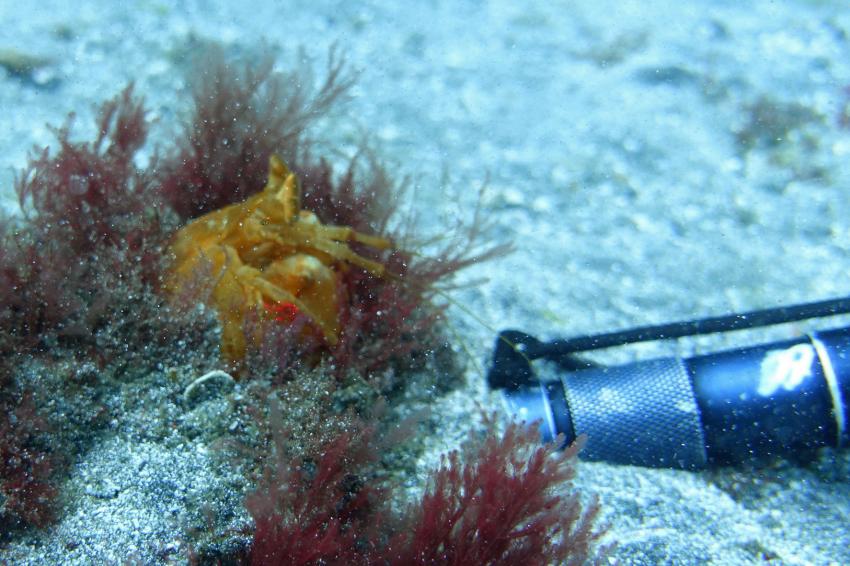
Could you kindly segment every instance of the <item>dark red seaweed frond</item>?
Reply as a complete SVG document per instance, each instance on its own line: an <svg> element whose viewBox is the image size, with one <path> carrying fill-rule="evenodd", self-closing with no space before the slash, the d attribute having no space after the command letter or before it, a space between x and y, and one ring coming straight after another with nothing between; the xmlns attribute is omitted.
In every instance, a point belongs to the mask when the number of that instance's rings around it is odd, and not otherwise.
<svg viewBox="0 0 850 566"><path fill-rule="evenodd" d="M54 501L57 491L51 480L54 469L54 460L39 442L39 436L46 431L46 423L38 413L32 395L25 392L22 399L17 400L4 386L0 391L0 500L4 501L0 507L0 532L8 533L13 529L28 525L43 527L54 518Z"/></svg>
<svg viewBox="0 0 850 566"><path fill-rule="evenodd" d="M401 532L390 545L387 563L410 565L520 564L535 565L556 564L581 565L598 558L596 544L603 531L593 528L599 508L595 501L583 510L577 493L562 493L575 475L575 458L580 446L576 444L560 452L555 445L540 446L536 428L512 423L502 436L490 436L480 444L471 443L461 452L452 452L432 477L429 489L421 501L410 508L407 520L409 528Z"/></svg>
<svg viewBox="0 0 850 566"><path fill-rule="evenodd" d="M60 240L69 253L82 254L90 252L100 245L123 246L130 240L142 240L148 232L156 232L156 226L148 226L144 219L152 213L148 210L151 191L151 179L135 167L133 159L147 138L148 131L142 101L134 97L132 84L118 96L102 105L97 120L98 134L93 142L75 142L70 139L71 120L56 131L59 147L54 156L46 148L31 159L25 172L16 178L15 187L22 209L36 213L30 219L40 239Z"/></svg>
<svg viewBox="0 0 850 566"><path fill-rule="evenodd" d="M285 435L275 440L278 450L257 490L246 503L256 524L250 560L254 565L295 564L352 564L401 566L443 564L462 566L469 564L528 565L565 564L576 566L601 562L608 550L598 542L605 530L594 525L599 509L595 501L583 507L576 492L567 491L574 476L578 443L561 452L554 444L540 447L536 428L512 423L502 435L492 434L480 441L469 441L461 451L452 452L432 474L426 494L400 514L377 504L376 494L388 495L391 486L374 487L375 480L365 471L377 461L370 430L363 428L341 433L327 445L314 447L320 452L311 460L284 458Z"/></svg>
<svg viewBox="0 0 850 566"><path fill-rule="evenodd" d="M162 165L160 176L161 190L165 199L183 219L190 219L242 200L262 189L265 184L269 158L274 152L293 167L305 147L307 130L318 120L330 112L350 88L352 80L343 61L333 50L328 59L325 76L318 85L307 64L287 73L275 70L275 57L269 50L249 65L238 65L228 60L219 48L211 48L199 62L192 86L192 110L183 125L176 149Z"/></svg>

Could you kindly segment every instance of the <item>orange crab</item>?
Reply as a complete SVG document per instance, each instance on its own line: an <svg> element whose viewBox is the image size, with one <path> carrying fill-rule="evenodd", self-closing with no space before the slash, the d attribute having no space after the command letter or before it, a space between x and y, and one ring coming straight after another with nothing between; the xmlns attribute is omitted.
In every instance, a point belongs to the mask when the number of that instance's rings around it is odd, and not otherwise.
<svg viewBox="0 0 850 566"><path fill-rule="evenodd" d="M196 279L204 265L211 266L213 277L209 285L208 303L216 309L222 326L221 350L224 358L233 363L243 359L246 352L245 320L251 311L265 313L278 322L290 321L300 313L306 315L329 344L336 344L339 333L339 273L349 263L379 277L387 276L382 264L359 255L349 247L348 242L357 242L380 250L391 248L391 242L384 238L362 234L349 227L325 225L311 212L301 209L299 182L278 156L270 157L268 182L262 192L240 203L233 204L200 217L177 232L171 248L174 262L166 287L176 294Z"/></svg>

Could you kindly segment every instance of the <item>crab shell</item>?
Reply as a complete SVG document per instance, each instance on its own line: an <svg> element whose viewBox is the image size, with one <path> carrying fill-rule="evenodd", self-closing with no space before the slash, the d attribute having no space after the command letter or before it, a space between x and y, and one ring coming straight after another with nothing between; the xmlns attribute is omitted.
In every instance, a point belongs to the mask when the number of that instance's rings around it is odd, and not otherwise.
<svg viewBox="0 0 850 566"><path fill-rule="evenodd" d="M207 305L215 308L222 326L221 350L225 359L234 363L244 358L247 349L246 322L251 313L266 313L269 305L276 305L306 316L330 345L336 344L339 334L340 271L348 265L355 265L378 277L384 277L386 273L382 264L359 255L349 247L348 242L357 242L382 250L392 246L389 240L356 232L351 227L323 225L313 213L300 209L300 190L296 177L277 156L271 156L269 166L269 180L263 191L243 202L230 205L196 219L176 233L171 248L174 261L165 287L177 296L186 295L187 288L198 284L198 278L205 275L208 279L200 282Z"/></svg>

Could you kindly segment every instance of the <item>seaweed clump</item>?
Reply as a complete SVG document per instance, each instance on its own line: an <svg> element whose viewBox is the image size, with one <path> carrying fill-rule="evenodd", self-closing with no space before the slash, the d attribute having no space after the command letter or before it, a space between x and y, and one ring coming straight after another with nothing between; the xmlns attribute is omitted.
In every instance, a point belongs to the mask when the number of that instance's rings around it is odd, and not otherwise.
<svg viewBox="0 0 850 566"><path fill-rule="evenodd" d="M6 290L0 297L0 497L0 520L7 534L22 526L45 526L55 515L56 476L62 463L70 461L91 430L69 431L66 396L79 384L68 383L47 393L40 377L25 367L36 356L51 373L64 373L63 360L83 360L97 368L151 368L171 348L177 335L199 336L199 323L173 314L157 291L164 261L164 251L175 221L150 198L156 193L151 172L136 167L133 161L146 142L148 130L143 103L134 93L132 85L100 106L95 117L96 135L94 141L74 141L71 136L72 117L56 132L58 148L35 150L26 168L15 178L15 188L23 214L19 217L0 217L0 286ZM91 415L104 414L102 405L80 410Z"/></svg>
<svg viewBox="0 0 850 566"><path fill-rule="evenodd" d="M117 306L127 303L118 296L119 282L135 280L148 285L156 283L167 231L160 212L149 200L154 188L150 174L135 167L133 160L147 138L148 132L142 101L134 97L132 84L116 97L101 106L96 120L97 136L93 142L73 142L70 137L72 119L57 131L58 150L53 156L47 148L35 154L25 171L16 178L15 189L25 217L22 222L7 221L3 235L2 274L6 284L15 292L0 305L0 317L13 336L33 340L45 339L54 331L73 333L75 327L91 330ZM103 316L96 316L99 307Z"/></svg>
<svg viewBox="0 0 850 566"><path fill-rule="evenodd" d="M604 530L593 525L600 508L595 500L584 508L577 493L565 490L575 475L575 459L580 443L560 451L555 443L540 447L536 429L513 423L499 436L491 424L488 437L471 439L460 450L450 453L434 473L422 498L397 512L380 502L389 500L391 486L374 481L364 483L381 451L372 428L355 423L324 447L321 456L312 462L286 457L286 436L278 433L273 451L277 464L270 468L246 504L256 523L249 558L252 565L369 564L395 565L466 564L573 564L601 563L609 548L597 546Z"/></svg>

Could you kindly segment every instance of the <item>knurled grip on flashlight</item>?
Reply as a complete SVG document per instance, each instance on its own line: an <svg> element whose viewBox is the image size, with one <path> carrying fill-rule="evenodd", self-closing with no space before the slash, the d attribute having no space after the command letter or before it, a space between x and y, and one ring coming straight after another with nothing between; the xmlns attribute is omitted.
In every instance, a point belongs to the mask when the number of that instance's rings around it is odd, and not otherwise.
<svg viewBox="0 0 850 566"><path fill-rule="evenodd" d="M587 435L589 440L582 453L583 459L612 461L640 466L696 469L705 467L707 459L698 406L687 370L680 359L666 358L640 362L625 366L593 369L567 374L561 376L574 430Z"/></svg>

